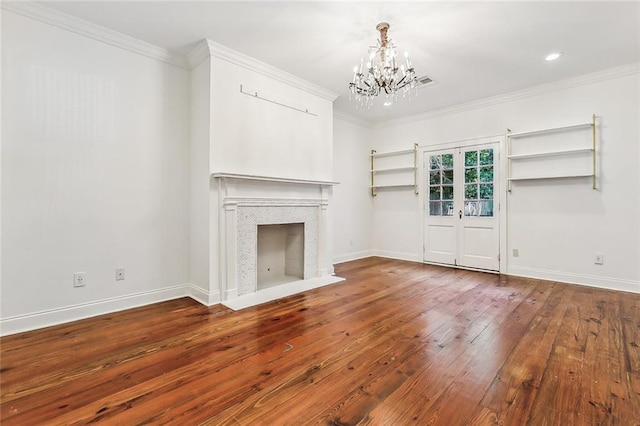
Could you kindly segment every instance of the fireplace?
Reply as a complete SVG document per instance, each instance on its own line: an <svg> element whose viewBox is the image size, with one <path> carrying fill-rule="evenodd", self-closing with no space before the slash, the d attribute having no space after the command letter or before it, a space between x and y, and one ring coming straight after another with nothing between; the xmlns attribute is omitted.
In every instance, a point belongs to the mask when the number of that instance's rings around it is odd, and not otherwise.
<svg viewBox="0 0 640 426"><path fill-rule="evenodd" d="M342 280L332 276L333 270L330 253L330 226L327 213L332 182L324 182L225 174L213 174L218 182L216 190L221 209L216 214L219 228L218 250L220 254L219 273L219 286L222 303L260 292L275 287L282 288L289 285L292 289L311 288Z"/></svg>

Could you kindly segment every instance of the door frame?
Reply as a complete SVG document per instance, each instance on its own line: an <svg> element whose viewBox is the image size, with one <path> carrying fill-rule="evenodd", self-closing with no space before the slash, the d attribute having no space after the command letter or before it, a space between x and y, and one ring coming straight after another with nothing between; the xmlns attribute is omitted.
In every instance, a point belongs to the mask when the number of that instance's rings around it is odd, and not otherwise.
<svg viewBox="0 0 640 426"><path fill-rule="evenodd" d="M454 141L429 145L423 145L419 147L419 162L420 166L418 171L419 185L419 200L421 212L420 228L422 252L421 253L421 263L430 263L424 261L424 256L426 243L425 236L425 218L428 199L428 188L425 184L424 160L431 151L448 150L460 148L462 149L480 145L493 144L497 144L496 150L499 155L498 162L494 163L494 167L498 167L499 171L499 176L497 181L498 191L494 193L498 204L498 222L499 248L498 273L505 274L507 270L507 204L506 165L506 147L504 134L499 135ZM466 269L474 269L465 267L451 265L447 265L455 268ZM486 272L492 271L480 270Z"/></svg>

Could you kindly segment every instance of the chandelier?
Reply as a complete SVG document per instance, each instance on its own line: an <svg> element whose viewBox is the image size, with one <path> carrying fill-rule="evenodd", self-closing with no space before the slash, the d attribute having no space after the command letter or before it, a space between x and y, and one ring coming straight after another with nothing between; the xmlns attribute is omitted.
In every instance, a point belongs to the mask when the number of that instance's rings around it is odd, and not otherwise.
<svg viewBox="0 0 640 426"><path fill-rule="evenodd" d="M362 58L359 66L354 67L353 81L349 84L350 95L359 105L370 107L376 97L384 92L387 98L392 98L393 101L397 100L398 93L402 93L403 97L411 94L411 89L416 87L417 79L414 69L409 58L408 51L404 55L404 63L399 65L396 58L396 47L386 35L390 26L387 22L381 22L375 27L381 34L376 46L370 46L368 60L366 68L363 73L364 62Z"/></svg>

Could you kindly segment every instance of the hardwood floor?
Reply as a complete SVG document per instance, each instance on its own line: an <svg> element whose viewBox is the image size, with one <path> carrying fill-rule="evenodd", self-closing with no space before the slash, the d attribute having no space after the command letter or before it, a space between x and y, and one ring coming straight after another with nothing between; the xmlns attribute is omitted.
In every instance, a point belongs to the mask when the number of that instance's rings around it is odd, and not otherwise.
<svg viewBox="0 0 640 426"><path fill-rule="evenodd" d="M526 425L640 425L640 295L474 272L378 258L371 258L337 265L337 274L347 281L238 312L219 306L208 308L186 298L12 336L1 338L1 425L85 424L272 425L288 424L369 425Z"/></svg>

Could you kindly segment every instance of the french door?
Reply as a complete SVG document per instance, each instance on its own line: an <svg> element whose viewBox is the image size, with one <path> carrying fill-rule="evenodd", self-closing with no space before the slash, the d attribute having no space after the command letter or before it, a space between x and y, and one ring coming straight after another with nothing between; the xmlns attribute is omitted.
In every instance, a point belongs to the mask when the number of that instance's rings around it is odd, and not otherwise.
<svg viewBox="0 0 640 426"><path fill-rule="evenodd" d="M426 181L425 214L424 261L429 262L496 271L499 270L499 260L498 175L498 143L493 144L426 152L423 175Z"/></svg>

